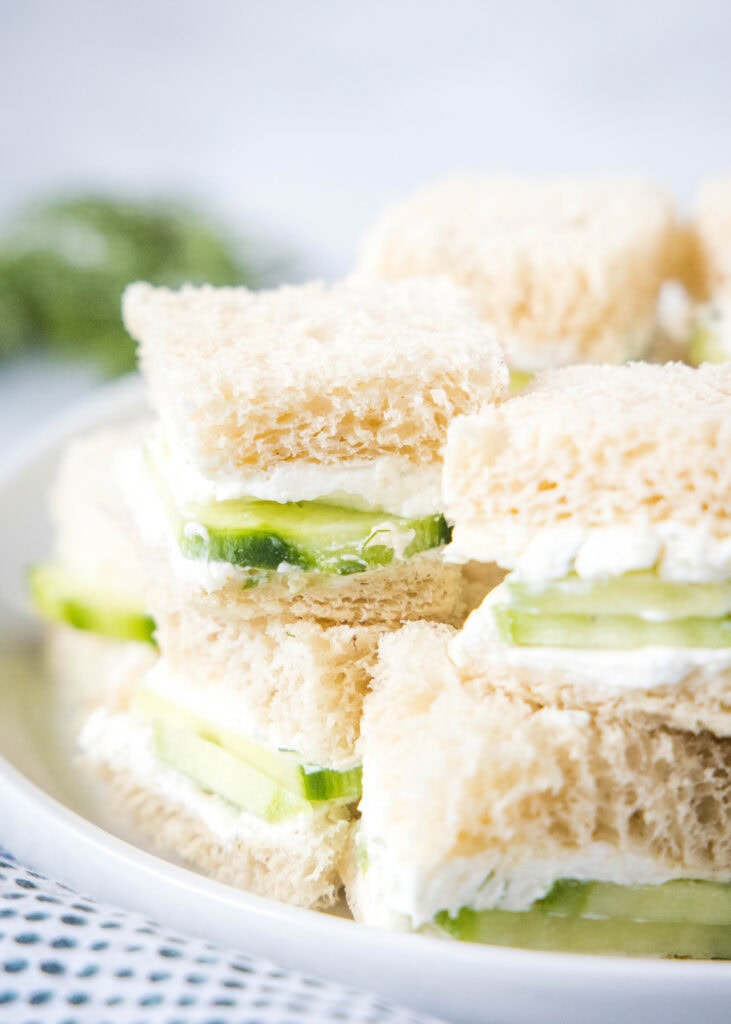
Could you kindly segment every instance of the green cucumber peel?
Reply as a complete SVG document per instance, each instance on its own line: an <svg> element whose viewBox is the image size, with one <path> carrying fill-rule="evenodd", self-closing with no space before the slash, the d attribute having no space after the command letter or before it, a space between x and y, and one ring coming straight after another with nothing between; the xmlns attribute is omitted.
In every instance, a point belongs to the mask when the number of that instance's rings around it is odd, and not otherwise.
<svg viewBox="0 0 731 1024"><path fill-rule="evenodd" d="M154 644L155 621L141 607L135 606L135 599L86 580L73 570L59 563L44 563L31 568L28 577L29 590L35 607L45 619L121 641L131 641Z"/></svg>
<svg viewBox="0 0 731 1024"><path fill-rule="evenodd" d="M496 910L477 911L464 907L454 918L444 911L436 915L434 924L452 937L464 941L537 950L631 956L657 956L702 959L731 959L731 928L726 925L713 925L671 921L637 921L620 918L596 918L554 915L537 906L523 912Z"/></svg>
<svg viewBox="0 0 731 1024"><path fill-rule="evenodd" d="M158 463L161 456L148 447L145 460L155 485L160 492L170 524L183 556L192 560L219 561L258 571L244 586L256 586L265 581L264 572L277 572L283 565L296 570L338 575L349 575L389 565L397 558L407 559L424 551L445 545L451 540L451 529L441 513L419 518L404 518L378 510L361 510L320 501L304 501L281 503L251 498L241 498L201 505L191 504L180 510L174 501Z"/></svg>
<svg viewBox="0 0 731 1024"><path fill-rule="evenodd" d="M662 922L678 922L731 927L731 885L703 880L673 880L662 884L629 886L604 882L584 882L566 879L557 881L545 897L534 905L547 913L562 916L577 916L595 918L620 918L639 921Z"/></svg>
<svg viewBox="0 0 731 1024"><path fill-rule="evenodd" d="M397 545L390 540L400 534L404 541L401 557L407 559L419 553L448 543L451 533L444 517L438 514L413 520L376 511L364 511L313 501L280 503L255 499L237 499L204 506L192 506L186 509L178 531L178 540L182 554L187 558L226 562L243 567L275 571L283 564L300 570L339 575L348 575L391 564L397 556Z"/></svg>
<svg viewBox="0 0 731 1024"><path fill-rule="evenodd" d="M142 717L154 723L161 722L220 747L249 767L265 775L297 797L312 803L353 803L359 800L361 792L361 770L359 766L344 771L303 764L297 754L290 751L273 750L221 727L141 685L136 691L132 703L133 710Z"/></svg>

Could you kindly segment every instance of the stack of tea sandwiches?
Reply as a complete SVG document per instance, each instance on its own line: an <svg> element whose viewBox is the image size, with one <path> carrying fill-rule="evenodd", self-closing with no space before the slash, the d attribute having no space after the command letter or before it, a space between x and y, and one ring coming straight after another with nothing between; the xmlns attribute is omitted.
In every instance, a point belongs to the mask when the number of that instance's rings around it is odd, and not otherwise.
<svg viewBox="0 0 731 1024"><path fill-rule="evenodd" d="M73 549L59 543L54 564L35 570L34 587L38 604L57 624L68 660L88 640L79 626L105 635L94 640L109 652L145 648L147 659L134 684L110 687L100 678L97 704L80 731L82 755L156 844L206 873L260 894L310 907L333 904L339 892L361 788L360 720L381 636L412 620L460 625L468 611L461 568L442 557L450 535L441 497L441 456L449 424L457 415L481 410L501 399L508 382L502 352L463 294L448 283L371 281L355 278L330 286L312 284L256 293L243 289L184 288L175 292L136 283L127 290L123 305L124 323L137 341L155 422L141 433L79 441L71 460L93 446L96 455L76 470L87 497L117 513ZM114 564L115 535L120 519L131 526L116 556L144 570L135 603ZM75 516L74 503L55 501L58 536ZM75 551L95 546L100 535L103 553L94 564L79 564ZM56 493L69 492L68 470L62 472Z"/></svg>
<svg viewBox="0 0 731 1024"><path fill-rule="evenodd" d="M731 463L731 367L633 364L547 370L525 395L451 424L445 458L446 515L455 523L448 559L497 561L510 572L459 629L417 621L384 638L362 726L363 790L357 847L347 891L355 916L366 923L432 931L474 941L549 949L695 957L731 957Z"/></svg>
<svg viewBox="0 0 731 1024"><path fill-rule="evenodd" d="M177 292L136 283L124 294L123 318L139 349L152 418L75 441L62 461L54 491L55 553L30 578L35 603L48 621L50 662L58 689L79 706L81 757L153 843L203 872L250 891L308 907L328 907L344 892L355 919L369 924L495 944L614 953L731 958L731 366L622 362L650 356L657 337L658 296L666 277L701 251L717 296L727 285L721 233L730 192L709 187L695 226L682 228L665 190L640 182L469 178L436 183L386 213L365 239L360 274L333 285L314 283L261 292L186 286Z"/></svg>

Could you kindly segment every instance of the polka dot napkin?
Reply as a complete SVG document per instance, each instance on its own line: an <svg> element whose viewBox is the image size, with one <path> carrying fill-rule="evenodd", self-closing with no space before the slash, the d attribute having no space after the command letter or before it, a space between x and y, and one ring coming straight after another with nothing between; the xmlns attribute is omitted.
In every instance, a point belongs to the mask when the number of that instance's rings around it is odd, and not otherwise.
<svg viewBox="0 0 731 1024"><path fill-rule="evenodd" d="M173 933L138 915L96 902L19 865L0 851L0 1022L10 1024L179 1024L368 1024L439 1024L434 1020L391 1007L367 995L278 968L268 962Z"/></svg>

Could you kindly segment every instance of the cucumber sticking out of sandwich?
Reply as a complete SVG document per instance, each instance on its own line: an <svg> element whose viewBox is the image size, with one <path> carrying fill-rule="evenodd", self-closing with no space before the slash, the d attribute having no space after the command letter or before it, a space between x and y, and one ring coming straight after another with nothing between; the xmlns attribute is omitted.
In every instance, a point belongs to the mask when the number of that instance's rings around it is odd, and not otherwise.
<svg viewBox="0 0 731 1024"><path fill-rule="evenodd" d="M155 621L143 610L141 598L116 592L113 588L91 583L73 570L61 564L47 563L33 567L29 575L29 586L32 599L39 613L49 621L60 623L122 641L154 642Z"/></svg>
<svg viewBox="0 0 731 1024"><path fill-rule="evenodd" d="M589 581L573 575L541 586L508 577L491 595L490 602L498 634L505 643L521 646L539 646L614 649L630 649L653 646L719 649L731 646L731 583L683 584L662 580L650 572L637 572L605 580Z"/></svg>
<svg viewBox="0 0 731 1024"><path fill-rule="evenodd" d="M284 788L299 800L304 800L314 804L328 802L351 803L359 800L361 789L361 770L359 766L344 770L339 770L305 764L294 752L273 750L226 729L145 687L138 687L133 700L133 711L158 726L191 737L191 747L203 749L195 740L200 739L225 751L229 757L239 761L250 771L260 774ZM189 774L190 761L186 760L187 767L182 767L175 753L178 747L167 743L163 750L158 742L158 751L165 760ZM214 772L206 771L206 783L213 792L220 792Z"/></svg>
<svg viewBox="0 0 731 1024"><path fill-rule="evenodd" d="M679 956L698 958L731 958L731 885L697 880L677 880L655 885L626 886L600 882L581 882L568 879L556 882L548 894L525 911L511 912L500 910L476 911L465 907L453 918L446 911L438 914L435 921L438 927L454 937L468 941L536 949L632 955Z"/></svg>

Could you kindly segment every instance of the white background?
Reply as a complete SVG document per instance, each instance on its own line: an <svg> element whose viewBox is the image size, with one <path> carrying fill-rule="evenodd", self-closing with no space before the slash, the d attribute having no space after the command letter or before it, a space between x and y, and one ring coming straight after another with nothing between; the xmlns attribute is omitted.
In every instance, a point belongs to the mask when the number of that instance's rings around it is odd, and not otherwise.
<svg viewBox="0 0 731 1024"><path fill-rule="evenodd" d="M731 4L712 0L649 0L626 4L560 0L261 0L210 0L197 3L166 0L0 0L0 218L21 201L45 190L84 187L187 196L200 200L244 231L298 257L293 276L336 276L349 270L361 232L386 201L450 169L640 172L663 180L687 203L700 176L731 171ZM0 371L0 433L25 428L32 418L86 386L88 380L70 371L43 387L47 372L36 366Z"/></svg>

